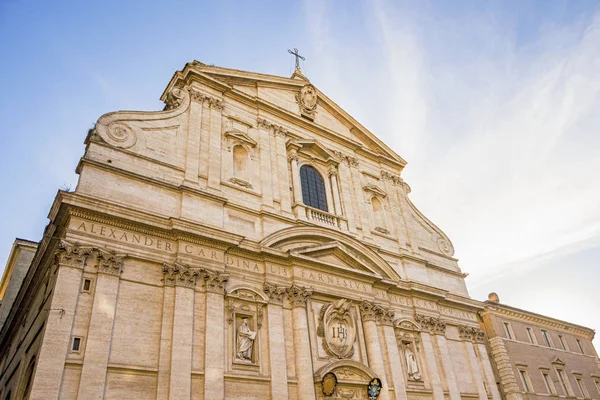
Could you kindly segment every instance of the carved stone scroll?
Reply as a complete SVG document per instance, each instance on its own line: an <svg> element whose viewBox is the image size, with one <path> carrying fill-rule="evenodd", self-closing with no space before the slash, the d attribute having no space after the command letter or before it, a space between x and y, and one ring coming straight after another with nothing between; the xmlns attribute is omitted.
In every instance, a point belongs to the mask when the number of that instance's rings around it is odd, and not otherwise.
<svg viewBox="0 0 600 400"><path fill-rule="evenodd" d="M205 281L206 290L211 292L220 294L224 294L225 286L229 279L229 275L216 272L213 272L205 270L203 272L203 277Z"/></svg>
<svg viewBox="0 0 600 400"><path fill-rule="evenodd" d="M264 292L269 298L269 302L275 304L282 304L284 294L286 293L286 289L283 287L278 287L269 283L265 283L263 287Z"/></svg>
<svg viewBox="0 0 600 400"><path fill-rule="evenodd" d="M58 248L55 253L55 258L56 262L60 265L66 265L77 268L84 268L86 259L92 254L92 247L83 247L78 243L70 244L64 241L61 241L58 246Z"/></svg>
<svg viewBox="0 0 600 400"><path fill-rule="evenodd" d="M435 317L420 315L415 315L415 321L420 324L422 330L430 333L436 335L445 335L446 323L440 319Z"/></svg>
<svg viewBox="0 0 600 400"><path fill-rule="evenodd" d="M100 250L98 250L98 272L118 276L120 276L122 272L124 255L120 255L113 251L108 252Z"/></svg>
<svg viewBox="0 0 600 400"><path fill-rule="evenodd" d="M288 298L292 307L306 307L307 301L311 297L313 292L312 289L299 286L294 284L289 288L287 290Z"/></svg>

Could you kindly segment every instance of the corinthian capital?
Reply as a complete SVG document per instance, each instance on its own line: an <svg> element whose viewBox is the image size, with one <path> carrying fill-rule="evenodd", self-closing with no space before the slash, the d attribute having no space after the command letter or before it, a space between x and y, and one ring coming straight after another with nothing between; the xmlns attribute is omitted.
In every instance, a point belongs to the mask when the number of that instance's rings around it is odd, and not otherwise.
<svg viewBox="0 0 600 400"><path fill-rule="evenodd" d="M305 307L310 296L312 296L312 289L299 286L294 284L289 288L287 290L288 298L293 308L294 307Z"/></svg>
<svg viewBox="0 0 600 400"><path fill-rule="evenodd" d="M381 314L380 317L380 322L384 325L393 326L394 317L395 315L395 311L388 309L383 309Z"/></svg>
<svg viewBox="0 0 600 400"><path fill-rule="evenodd" d="M113 251L108 251L98 250L98 273L102 273L111 275L120 276L122 272L124 255L120 255Z"/></svg>
<svg viewBox="0 0 600 400"><path fill-rule="evenodd" d="M177 263L173 265L164 264L163 268L164 278L164 282L166 286L179 286L192 288L195 287L197 277L200 275L200 270L196 269L193 269L186 265L181 263Z"/></svg>
<svg viewBox="0 0 600 400"><path fill-rule="evenodd" d="M440 319L435 317L420 315L415 315L415 321L420 324L422 330L436 335L445 335L446 323Z"/></svg>
<svg viewBox="0 0 600 400"><path fill-rule="evenodd" d="M269 283L265 283L263 287L264 292L269 298L269 302L275 304L282 304L284 294L286 293L286 289L283 287L278 287Z"/></svg>
<svg viewBox="0 0 600 400"><path fill-rule="evenodd" d="M382 314L384 313L384 309L380 306L370 301L365 300L358 306L360 307L361 317L363 321L377 321Z"/></svg>
<svg viewBox="0 0 600 400"><path fill-rule="evenodd" d="M220 294L224 294L224 290L225 286L229 279L229 275L216 272L206 271L205 269L203 278L204 276L206 290L211 292Z"/></svg>
<svg viewBox="0 0 600 400"><path fill-rule="evenodd" d="M92 247L83 247L78 243L70 244L64 241L61 241L58 246L58 248L55 253L55 258L56 262L60 265L67 265L72 267L81 268L83 269L87 258L92 252Z"/></svg>

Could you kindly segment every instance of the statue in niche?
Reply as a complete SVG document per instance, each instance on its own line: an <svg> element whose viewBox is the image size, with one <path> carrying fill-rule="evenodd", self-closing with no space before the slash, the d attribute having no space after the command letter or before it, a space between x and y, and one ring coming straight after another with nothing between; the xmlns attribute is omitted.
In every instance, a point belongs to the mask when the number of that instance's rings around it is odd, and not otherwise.
<svg viewBox="0 0 600 400"><path fill-rule="evenodd" d="M252 361L252 353L254 341L256 337L256 332L252 331L249 326L247 317L243 317L241 325L238 327L237 336L237 358L244 361Z"/></svg>
<svg viewBox="0 0 600 400"><path fill-rule="evenodd" d="M417 381L421 379L421 375L414 353L410 349L409 344L407 344L404 351L406 360L408 380L412 380Z"/></svg>

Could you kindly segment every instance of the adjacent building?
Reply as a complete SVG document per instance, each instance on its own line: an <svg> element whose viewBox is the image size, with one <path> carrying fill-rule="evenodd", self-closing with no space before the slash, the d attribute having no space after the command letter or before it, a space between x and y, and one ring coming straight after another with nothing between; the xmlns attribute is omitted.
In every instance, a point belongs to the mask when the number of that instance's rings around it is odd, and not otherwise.
<svg viewBox="0 0 600 400"><path fill-rule="evenodd" d="M500 303L498 295L493 292L485 303L485 310L480 312L488 340L492 358L497 369L498 382L505 398L509 400L556 398L600 399L600 361L592 342L594 331L588 328L523 310Z"/></svg>
<svg viewBox="0 0 600 400"><path fill-rule="evenodd" d="M0 399L365 399L369 383L381 384L379 399L501 400L497 377L508 376L501 367L496 374L479 316L489 319L492 305L470 299L450 239L409 200L410 187L401 176L405 161L313 85L298 69L288 78L204 65L195 61L176 72L162 95L165 110L154 112L122 111L102 115L85 139L86 149L77 168L80 180L74 192L59 191L49 213L50 221L0 333ZM582 342L590 362L595 360L589 338ZM567 366L572 362L565 354L561 359ZM590 377L583 380L591 392Z"/></svg>

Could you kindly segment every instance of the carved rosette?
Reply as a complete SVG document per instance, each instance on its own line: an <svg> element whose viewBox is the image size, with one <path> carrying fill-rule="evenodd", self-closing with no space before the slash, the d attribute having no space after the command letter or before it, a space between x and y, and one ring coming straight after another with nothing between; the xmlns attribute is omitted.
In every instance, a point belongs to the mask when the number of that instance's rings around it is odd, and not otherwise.
<svg viewBox="0 0 600 400"><path fill-rule="evenodd" d="M224 274L217 272L213 272L205 270L203 272L203 276L205 283L206 290L211 292L220 294L224 294L225 286L229 279L229 274Z"/></svg>
<svg viewBox="0 0 600 400"><path fill-rule="evenodd" d="M282 287L278 287L269 283L265 283L263 287L264 292L269 298L269 302L273 304L277 304L281 305L283 302L283 297L286 292L286 288Z"/></svg>
<svg viewBox="0 0 600 400"><path fill-rule="evenodd" d="M306 307L307 301L312 295L313 291L309 288L307 288L294 284L289 288L287 290L288 298L292 307Z"/></svg>
<svg viewBox="0 0 600 400"><path fill-rule="evenodd" d="M113 251L108 252L104 251L98 250L98 273L102 273L116 276L120 276L122 272L124 255L120 255Z"/></svg>
<svg viewBox="0 0 600 400"><path fill-rule="evenodd" d="M164 278L164 282L166 286L179 286L192 288L195 287L197 277L201 274L201 270L197 269L193 269L186 265L178 263L172 266L165 263L163 267Z"/></svg>
<svg viewBox="0 0 600 400"><path fill-rule="evenodd" d="M86 259L91 255L92 251L92 247L83 247L78 243L70 244L66 242L62 241L58 244L58 248L55 253L55 261L60 265L65 265L77 268L83 269L85 264Z"/></svg>
<svg viewBox="0 0 600 400"><path fill-rule="evenodd" d="M415 317L415 321L420 324L421 329L432 334L437 335L445 335L446 323L439 318L429 316L419 315L417 314Z"/></svg>
<svg viewBox="0 0 600 400"><path fill-rule="evenodd" d="M360 307L361 317L364 322L369 321L377 321L382 313L383 315L384 309L373 302L365 300L358 306Z"/></svg>
<svg viewBox="0 0 600 400"><path fill-rule="evenodd" d="M310 84L306 84L308 85L303 86L299 93L296 94L296 100L300 107L300 111L301 115L314 121L316 114L318 97L317 92L314 86Z"/></svg>

